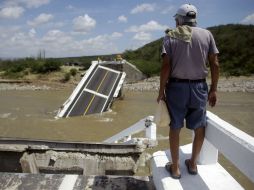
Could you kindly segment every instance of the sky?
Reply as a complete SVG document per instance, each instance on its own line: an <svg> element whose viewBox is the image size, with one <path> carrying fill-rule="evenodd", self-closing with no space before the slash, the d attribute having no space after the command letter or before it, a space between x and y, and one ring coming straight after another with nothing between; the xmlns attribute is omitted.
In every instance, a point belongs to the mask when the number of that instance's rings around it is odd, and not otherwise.
<svg viewBox="0 0 254 190"><path fill-rule="evenodd" d="M47 57L68 57L122 53L126 50L133 50L164 36L165 29L175 27L175 22L173 17L181 4L190 3L196 6L198 10L197 18L198 26L204 28L225 24L254 24L254 0L191 0L187 1L181 0L103 0L0 0L0 58L37 57L40 51L45 51Z"/></svg>

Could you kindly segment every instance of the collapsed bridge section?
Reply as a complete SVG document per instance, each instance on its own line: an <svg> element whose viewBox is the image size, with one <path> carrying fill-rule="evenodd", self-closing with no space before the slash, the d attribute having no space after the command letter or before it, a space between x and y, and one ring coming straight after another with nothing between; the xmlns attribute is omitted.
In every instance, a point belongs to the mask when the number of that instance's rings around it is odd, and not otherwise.
<svg viewBox="0 0 254 190"><path fill-rule="evenodd" d="M86 115L96 113L101 113L107 110L107 109L115 97L117 97L121 88L126 75L124 72L119 71L106 67L95 62L91 66L75 89L71 95L63 105L59 111L56 117L68 117Z"/></svg>

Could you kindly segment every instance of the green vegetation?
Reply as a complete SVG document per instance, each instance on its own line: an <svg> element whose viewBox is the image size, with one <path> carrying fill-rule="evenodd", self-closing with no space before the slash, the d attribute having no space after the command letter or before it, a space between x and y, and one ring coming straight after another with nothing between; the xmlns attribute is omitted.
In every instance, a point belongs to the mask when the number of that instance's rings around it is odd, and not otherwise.
<svg viewBox="0 0 254 190"><path fill-rule="evenodd" d="M71 69L70 70L70 75L72 76L76 76L77 72L77 69L73 68Z"/></svg>
<svg viewBox="0 0 254 190"><path fill-rule="evenodd" d="M75 77L78 71L76 70L78 69L72 68L68 71L70 72L65 72L63 78L60 80L63 82L67 82L72 78L70 77Z"/></svg>
<svg viewBox="0 0 254 190"><path fill-rule="evenodd" d="M254 74L254 25L236 25L230 24L232 25L227 25L212 27L208 28L213 34L220 52L219 59L221 67L221 71L225 74L229 76L234 75L234 76L245 75L249 75Z"/></svg>
<svg viewBox="0 0 254 190"><path fill-rule="evenodd" d="M59 71L62 64L56 60L52 59L47 59L44 61L40 61L35 64L33 64L31 65L31 69L32 73L41 73L43 74L52 72L57 71Z"/></svg>
<svg viewBox="0 0 254 190"><path fill-rule="evenodd" d="M146 45L134 51L128 50L123 53L123 58L127 60L138 67L141 71L149 77L154 75L158 75L159 72L161 67L161 62L162 62L160 54L161 54L162 38L158 40L157 40Z"/></svg>
<svg viewBox="0 0 254 190"><path fill-rule="evenodd" d="M40 74L44 74L56 71L58 71L61 69L62 63L58 61L55 59L44 59L46 60L41 59L25 58L27 59L8 60L4 61L0 61L0 71L4 71L4 72L3 76L7 78L21 78L24 76L30 74L28 73Z"/></svg>
<svg viewBox="0 0 254 190"><path fill-rule="evenodd" d="M68 82L70 80L71 76L70 72L64 74L64 79L63 77L62 82Z"/></svg>
<svg viewBox="0 0 254 190"><path fill-rule="evenodd" d="M213 33L218 48L220 52L219 56L219 60L221 69L221 73L227 76L231 76L248 75L254 74L254 25L237 25L232 24L228 25L224 25L207 28ZM162 60L161 61L160 55L161 47L163 38L161 38L142 47L138 49L133 51L129 50L125 51L123 55L124 59L126 59L130 62L134 64L143 72L148 76L154 75L158 74L160 69Z"/></svg>
<svg viewBox="0 0 254 190"><path fill-rule="evenodd" d="M78 64L83 70L87 70L90 66L92 60L96 60L99 58L98 57L102 60L111 60L117 56L115 55L102 55L100 56L90 56L79 57L57 58L49 58L45 59L39 58L38 59L32 58L19 59L11 60L1 60L0 58L0 69L1 77L8 78L14 78L12 79L22 78L27 75L30 74L47 74L53 72L60 71L62 66L67 63L72 64ZM78 70L74 68L72 69L71 69L69 74L64 74L63 79L64 77L63 81L68 81L71 77L71 76L75 77L78 71Z"/></svg>

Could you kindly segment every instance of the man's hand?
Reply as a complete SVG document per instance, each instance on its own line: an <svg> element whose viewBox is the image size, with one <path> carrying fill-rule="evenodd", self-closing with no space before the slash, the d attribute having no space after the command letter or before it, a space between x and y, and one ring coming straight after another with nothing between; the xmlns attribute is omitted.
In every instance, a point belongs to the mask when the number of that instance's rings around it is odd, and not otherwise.
<svg viewBox="0 0 254 190"><path fill-rule="evenodd" d="M208 94L208 101L210 106L213 107L216 105L217 100L217 96L216 91L214 91L210 90Z"/></svg>
<svg viewBox="0 0 254 190"><path fill-rule="evenodd" d="M157 98L157 102L158 104L160 100L165 100L165 96L164 92L159 92L159 94Z"/></svg>

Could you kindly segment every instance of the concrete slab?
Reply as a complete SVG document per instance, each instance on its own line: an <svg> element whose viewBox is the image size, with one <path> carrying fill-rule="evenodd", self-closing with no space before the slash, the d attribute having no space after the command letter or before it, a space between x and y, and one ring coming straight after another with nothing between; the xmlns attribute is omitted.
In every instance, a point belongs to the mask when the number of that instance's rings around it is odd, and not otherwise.
<svg viewBox="0 0 254 190"><path fill-rule="evenodd" d="M131 144L124 145L122 144L111 144L93 143L71 142L48 141L13 139L0 139L0 172L30 173L59 174L94 175L134 175L140 163L139 159L145 149L145 145Z"/></svg>
<svg viewBox="0 0 254 190"><path fill-rule="evenodd" d="M11 173L0 173L0 190L13 189L19 189L32 190L36 189L45 190L79 190L83 189L90 190L100 190L104 189L109 190L124 190L133 189L144 190L155 190L152 180L147 176L142 177L136 176L135 177L131 176L94 176L72 175L48 174L33 174Z"/></svg>

